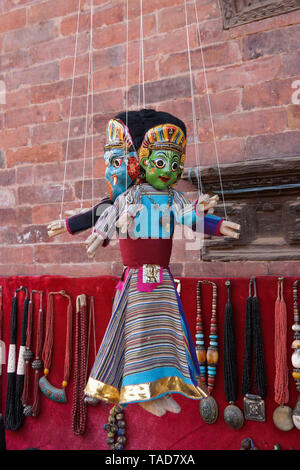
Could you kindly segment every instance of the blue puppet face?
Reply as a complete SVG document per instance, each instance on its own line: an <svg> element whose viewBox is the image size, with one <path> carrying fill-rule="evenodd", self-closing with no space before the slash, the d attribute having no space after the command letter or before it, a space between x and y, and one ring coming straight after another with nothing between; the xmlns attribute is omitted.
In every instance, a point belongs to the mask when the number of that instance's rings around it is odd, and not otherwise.
<svg viewBox="0 0 300 470"><path fill-rule="evenodd" d="M120 148L112 148L109 150L105 151L104 156L106 168L105 176L109 190L110 199L113 201L128 188L137 177L139 173L139 166L136 152L128 152L127 157L128 157L126 162L124 149Z"/></svg>

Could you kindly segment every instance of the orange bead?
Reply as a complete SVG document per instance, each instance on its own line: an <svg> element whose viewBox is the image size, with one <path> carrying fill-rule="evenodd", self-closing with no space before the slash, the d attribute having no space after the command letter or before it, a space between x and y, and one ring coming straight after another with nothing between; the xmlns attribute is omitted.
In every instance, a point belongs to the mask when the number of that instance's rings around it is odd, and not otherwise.
<svg viewBox="0 0 300 470"><path fill-rule="evenodd" d="M293 372L292 375L294 379L300 379L300 372Z"/></svg>
<svg viewBox="0 0 300 470"><path fill-rule="evenodd" d="M210 364L217 364L218 360L218 351L214 350L213 350L208 349L207 354L207 362Z"/></svg>
<svg viewBox="0 0 300 470"><path fill-rule="evenodd" d="M64 388L67 387L68 383L67 381L63 381L62 383L62 387Z"/></svg>
<svg viewBox="0 0 300 470"><path fill-rule="evenodd" d="M196 350L196 352L197 358L199 363L205 362L206 360L206 351L204 350Z"/></svg>
<svg viewBox="0 0 300 470"><path fill-rule="evenodd" d="M49 369L44 369L44 375L48 375L49 371Z"/></svg>

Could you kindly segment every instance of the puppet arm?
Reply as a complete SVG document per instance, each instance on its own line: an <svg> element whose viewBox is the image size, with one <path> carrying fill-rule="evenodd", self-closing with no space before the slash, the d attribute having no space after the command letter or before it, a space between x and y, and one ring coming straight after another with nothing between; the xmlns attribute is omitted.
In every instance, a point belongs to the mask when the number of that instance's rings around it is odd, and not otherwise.
<svg viewBox="0 0 300 470"><path fill-rule="evenodd" d="M189 226L195 231L199 230L199 226L203 226L199 223L203 217L204 226L203 227L204 233L208 235L220 236L222 235L231 237L237 239L239 238L240 225L226 220L220 217L213 215L212 213L219 200L218 196L209 197L208 195L202 195L196 202L192 203L184 197L182 193L175 192L174 199L175 217L177 222Z"/></svg>
<svg viewBox="0 0 300 470"><path fill-rule="evenodd" d="M104 197L101 201L91 208L89 209L84 209L78 213L73 214L73 210L66 212L66 216L72 214L72 215L64 219L61 219L50 222L47 228L49 238L68 232L72 235L84 231L92 227L97 222L99 218L106 208L112 204L111 200L107 197Z"/></svg>
<svg viewBox="0 0 300 470"><path fill-rule="evenodd" d="M136 215L142 210L142 206L137 204L133 204L131 193L131 189L117 197L113 205L105 210L95 225L93 233L90 235L86 241L88 257L93 258L98 248L106 243L115 237L118 229L120 229L123 233L127 231L129 227L133 222Z"/></svg>

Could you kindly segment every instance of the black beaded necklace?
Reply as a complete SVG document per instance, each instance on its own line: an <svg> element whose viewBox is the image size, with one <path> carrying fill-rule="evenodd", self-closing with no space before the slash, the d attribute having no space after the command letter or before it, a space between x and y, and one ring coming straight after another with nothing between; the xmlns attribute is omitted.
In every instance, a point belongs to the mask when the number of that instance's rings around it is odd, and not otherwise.
<svg viewBox="0 0 300 470"><path fill-rule="evenodd" d="M257 296L256 283L255 278L252 278L249 283L249 296L246 302L245 337L242 384L242 393L244 397L244 413L246 419L263 422L265 421L265 407L264 400L266 393L266 377L263 342L260 314L260 307L259 300ZM252 353L253 351L254 373L254 383L259 395L251 394L252 370ZM254 296L251 295L252 285L254 289Z"/></svg>

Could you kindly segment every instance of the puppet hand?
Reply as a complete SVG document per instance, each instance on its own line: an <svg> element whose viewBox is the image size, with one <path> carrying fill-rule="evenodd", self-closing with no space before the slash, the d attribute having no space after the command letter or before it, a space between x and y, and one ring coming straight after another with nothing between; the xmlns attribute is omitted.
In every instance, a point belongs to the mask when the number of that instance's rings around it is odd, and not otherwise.
<svg viewBox="0 0 300 470"><path fill-rule="evenodd" d="M66 232L67 230L66 221L64 220L57 220L50 222L50 223L47 227L48 235L50 238L61 234Z"/></svg>
<svg viewBox="0 0 300 470"><path fill-rule="evenodd" d="M239 230L240 232L240 225L229 221L223 220L220 227L220 233L225 236L228 236L233 238L238 239L240 235Z"/></svg>
<svg viewBox="0 0 300 470"><path fill-rule="evenodd" d="M116 223L116 227L120 228L121 233L127 233L127 232L131 227L134 222L134 219L137 215L139 213L145 208L142 204L133 204L121 215Z"/></svg>
<svg viewBox="0 0 300 470"><path fill-rule="evenodd" d="M215 208L219 200L219 196L217 195L215 195L211 197L207 194L203 194L198 200L196 204L200 206L200 208L203 212L207 212L211 214L214 212L214 208Z"/></svg>
<svg viewBox="0 0 300 470"><path fill-rule="evenodd" d="M124 212L126 213L122 214L116 223L116 227L120 228L120 230L122 233L126 233L133 223L134 219L128 212Z"/></svg>
<svg viewBox="0 0 300 470"><path fill-rule="evenodd" d="M86 243L87 247L87 253L89 258L93 258L95 255L98 248L103 245L104 240L101 236L101 235L96 232L93 232L87 239L85 243Z"/></svg>

